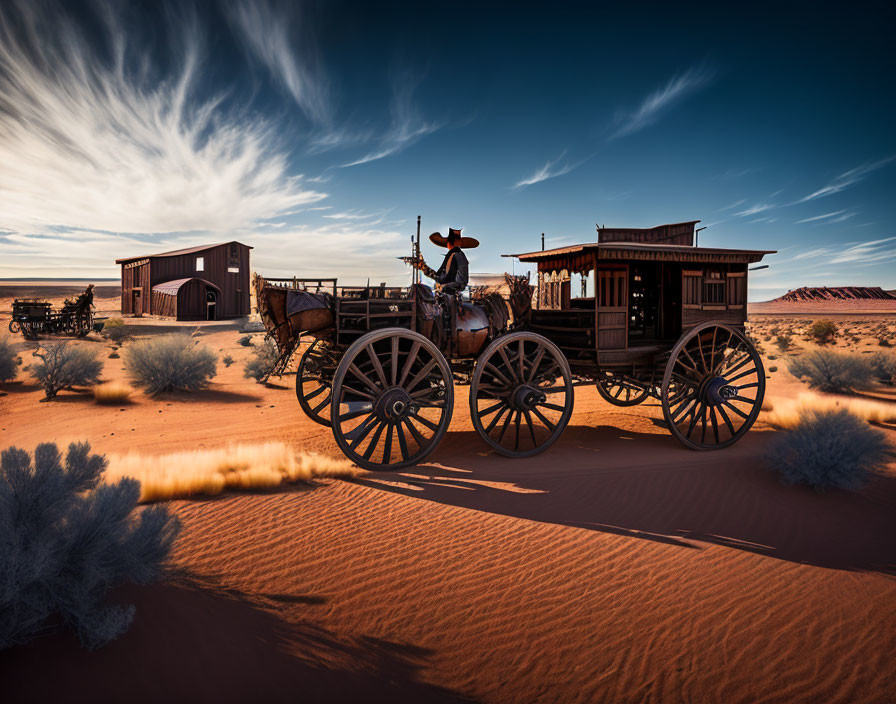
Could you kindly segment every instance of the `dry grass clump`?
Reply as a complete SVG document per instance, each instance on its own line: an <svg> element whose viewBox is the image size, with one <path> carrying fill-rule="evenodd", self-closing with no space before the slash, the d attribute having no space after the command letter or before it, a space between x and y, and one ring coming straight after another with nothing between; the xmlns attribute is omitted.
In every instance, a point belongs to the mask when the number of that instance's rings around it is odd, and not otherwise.
<svg viewBox="0 0 896 704"><path fill-rule="evenodd" d="M217 358L214 353L205 346L197 345L189 336L176 333L137 341L130 344L125 348L125 368L135 385L144 387L148 394L156 394L167 391L193 391L206 388L216 373Z"/></svg>
<svg viewBox="0 0 896 704"><path fill-rule="evenodd" d="M765 459L785 484L806 484L821 492L826 488L857 489L865 484L894 457L883 433L870 427L860 418L843 408L829 411L805 411L800 414L799 422L790 430L773 439L768 448Z"/></svg>
<svg viewBox="0 0 896 704"><path fill-rule="evenodd" d="M92 387L94 399L98 404L118 404L127 401L134 390L129 386L120 382L109 382Z"/></svg>
<svg viewBox="0 0 896 704"><path fill-rule="evenodd" d="M871 371L868 362L863 358L855 354L841 353L828 350L815 350L789 360L788 369L798 379L807 381L810 388L825 391L839 392L866 389L871 386Z"/></svg>
<svg viewBox="0 0 896 704"><path fill-rule="evenodd" d="M885 423L896 422L896 404L851 397L821 395L814 392L802 392L796 399L776 397L771 401L769 411L765 419L772 425L781 428L794 428L803 414L811 412L830 412L845 410L866 422ZM766 410L764 401L763 410Z"/></svg>
<svg viewBox="0 0 896 704"><path fill-rule="evenodd" d="M124 476L139 480L141 489L140 501L147 502L188 497L201 494L212 495L230 489L271 489L283 484L309 480L320 477L354 477L361 471L346 459L332 459L315 453L297 452L284 443L274 442L256 445L238 445L212 450L198 450L181 452L160 456L147 456L134 453L111 457L106 476L106 481L116 481Z"/></svg>
<svg viewBox="0 0 896 704"><path fill-rule="evenodd" d="M103 333L107 338L116 343L117 343L131 336L130 330L122 318L111 318L105 321L103 328Z"/></svg>

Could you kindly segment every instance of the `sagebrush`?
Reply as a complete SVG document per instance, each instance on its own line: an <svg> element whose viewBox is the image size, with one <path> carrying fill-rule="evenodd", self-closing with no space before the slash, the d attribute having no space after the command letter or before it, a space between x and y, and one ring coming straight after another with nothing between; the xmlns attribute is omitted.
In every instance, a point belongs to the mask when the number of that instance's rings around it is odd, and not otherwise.
<svg viewBox="0 0 896 704"><path fill-rule="evenodd" d="M867 360L874 378L881 383L887 385L893 385L896 381L896 354L883 352L876 352L868 356Z"/></svg>
<svg viewBox="0 0 896 704"><path fill-rule="evenodd" d="M244 377L253 379L259 383L265 381L273 369L279 355L276 345L271 339L266 339L263 344L255 348L252 355L246 362L244 366Z"/></svg>
<svg viewBox="0 0 896 704"><path fill-rule="evenodd" d="M859 355L835 352L830 350L815 350L789 360L788 369L797 378L806 380L810 388L826 391L841 392L868 389L871 385L871 371L868 361Z"/></svg>
<svg viewBox="0 0 896 704"><path fill-rule="evenodd" d="M814 322L808 332L810 339L821 345L833 343L838 333L838 329L835 323L829 320L820 320Z"/></svg>
<svg viewBox="0 0 896 704"><path fill-rule="evenodd" d="M206 388L217 373L217 357L208 347L196 344L188 335L176 333L132 342L124 348L124 367L134 384L144 388L148 394L156 394L167 391L193 391Z"/></svg>
<svg viewBox="0 0 896 704"><path fill-rule="evenodd" d="M89 443L70 444L64 463L56 444L40 444L32 455L14 446L0 453L0 650L19 644L47 631L55 621L72 628L86 647L93 649L126 632L134 616L135 606L104 603L109 588L127 582L147 585L165 576L172 547L179 530L179 523L163 505L136 510L141 487L135 479L123 479L113 484L100 483L107 463L104 457L90 454Z"/></svg>
<svg viewBox="0 0 896 704"><path fill-rule="evenodd" d="M800 414L799 422L790 430L779 435L770 442L766 455L766 461L778 474L784 483L809 485L820 491L827 488L858 489L864 485L892 459L893 455L883 433L869 426L866 422L844 409L828 411L805 411Z"/></svg>
<svg viewBox="0 0 896 704"><path fill-rule="evenodd" d="M12 346L6 338L0 338L0 382L10 381L16 378L17 372L17 356Z"/></svg>
<svg viewBox="0 0 896 704"><path fill-rule="evenodd" d="M68 342L46 344L34 354L41 360L30 367L30 372L45 390L45 400L52 399L62 390L91 386L98 382L104 365L98 358L97 350L69 344Z"/></svg>

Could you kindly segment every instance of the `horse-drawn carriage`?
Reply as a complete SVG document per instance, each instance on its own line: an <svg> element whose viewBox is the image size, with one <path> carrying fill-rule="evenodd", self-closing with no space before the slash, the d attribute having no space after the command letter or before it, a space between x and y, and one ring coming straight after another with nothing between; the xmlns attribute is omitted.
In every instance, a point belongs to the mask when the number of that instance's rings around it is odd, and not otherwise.
<svg viewBox="0 0 896 704"><path fill-rule="evenodd" d="M21 332L25 338L31 340L38 339L41 334L61 334L85 336L98 325L102 327L102 323L95 323L93 313L93 285L89 284L84 293L73 299L66 299L61 310L54 310L49 302L39 299L14 299L12 315L9 327L11 334Z"/></svg>
<svg viewBox="0 0 896 704"><path fill-rule="evenodd" d="M418 283L407 289L372 288L311 290L300 279L273 283L256 279L258 309L267 330L287 359L303 335L311 339L298 364L296 391L301 408L316 422L333 427L334 439L349 459L367 469L394 469L424 461L443 439L452 418L455 383L468 384L471 421L479 436L499 454L523 458L542 452L557 440L570 420L575 386L595 383L601 396L614 405L631 406L653 397L660 402L669 431L690 449L710 450L729 446L745 434L757 418L764 396L765 374L759 354L745 334L747 267L768 251L697 248L692 243L695 222L645 230L598 230L598 242L508 256L538 266L538 304L533 310L529 278L506 275L510 300L494 294L471 300L448 297ZM592 296L583 283L580 296L572 296L572 280L577 274L591 279Z"/></svg>

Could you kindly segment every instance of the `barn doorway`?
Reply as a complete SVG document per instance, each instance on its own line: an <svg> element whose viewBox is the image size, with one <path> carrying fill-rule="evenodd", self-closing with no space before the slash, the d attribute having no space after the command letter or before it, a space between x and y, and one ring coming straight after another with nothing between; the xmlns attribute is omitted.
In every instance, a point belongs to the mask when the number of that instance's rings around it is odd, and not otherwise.
<svg viewBox="0 0 896 704"><path fill-rule="evenodd" d="M217 292L210 288L206 288L206 303L207 311L206 320L212 321L217 319L216 305L217 303Z"/></svg>
<svg viewBox="0 0 896 704"><path fill-rule="evenodd" d="M134 317L142 317L143 311L143 306L142 289L136 288L131 290L131 310Z"/></svg>

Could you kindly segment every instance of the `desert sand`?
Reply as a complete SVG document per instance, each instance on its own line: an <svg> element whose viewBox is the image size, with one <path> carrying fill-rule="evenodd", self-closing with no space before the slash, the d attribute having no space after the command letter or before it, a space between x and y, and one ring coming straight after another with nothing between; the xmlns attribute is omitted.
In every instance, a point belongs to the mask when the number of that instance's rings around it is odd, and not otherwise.
<svg viewBox="0 0 896 704"><path fill-rule="evenodd" d="M461 699L489 702L889 702L896 694L896 466L859 493L784 487L762 462L763 449L775 430L763 415L744 440L724 452L696 453L682 447L663 429L661 407L653 401L631 408L612 408L589 387L577 388L572 423L555 446L535 459L511 460L492 453L471 428L464 387L459 387L451 430L427 464L396 473L364 474L352 480L325 479L265 492L233 492L170 502L184 525L175 560L185 574L168 585L115 590L115 598L131 600L139 607L131 632L97 652L88 652L64 631L0 654L4 701L249 701L435 701ZM204 344L235 359L205 392L150 398L138 393L124 406L97 406L88 395L65 393L48 404L27 374L0 389L0 447L88 439L97 452L159 454L193 448L218 448L229 443L278 441L339 458L330 430L303 417L288 376L265 387L242 378L242 365L251 350L239 345L239 322L181 324L147 319L133 322L139 335L185 326ZM786 357L765 340L769 407L806 389L786 371ZM856 319L858 342L837 341L861 351L877 349L876 328L888 321ZM122 359L108 359L109 343L93 335L81 343L102 349L106 380L123 380ZM764 315L753 329L761 341L776 327L798 328L800 321ZM34 345L14 338L27 365ZM98 308L115 312L117 298L98 299ZM896 445L896 425L881 424ZM884 390L876 398L889 404L895 398Z"/></svg>

